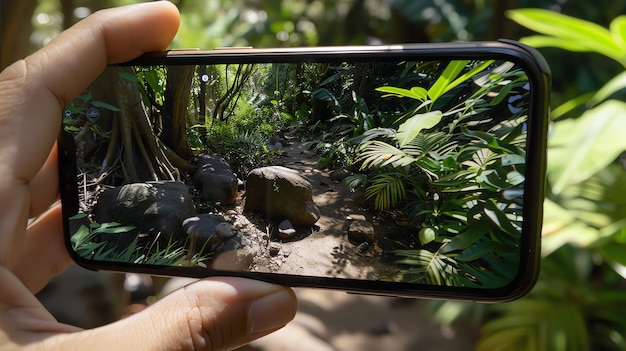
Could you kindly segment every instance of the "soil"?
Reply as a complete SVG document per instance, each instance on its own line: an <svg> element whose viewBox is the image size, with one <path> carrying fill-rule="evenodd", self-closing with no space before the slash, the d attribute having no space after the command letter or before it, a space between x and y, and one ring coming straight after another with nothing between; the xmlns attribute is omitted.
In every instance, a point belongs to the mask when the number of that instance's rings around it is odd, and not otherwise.
<svg viewBox="0 0 626 351"><path fill-rule="evenodd" d="M403 233L404 229L387 222L382 225L378 216L371 214L362 206L361 197L342 182L331 180L329 169L321 170L317 168L318 156L298 142L292 142L283 149L281 165L295 170L312 184L313 200L320 211L320 218L313 227L297 228L294 236L288 239L282 240L277 237L277 223L269 223L250 213L242 213L242 205L235 209L236 214L230 218L237 228L248 238L257 242L252 245L257 248L250 270L254 271L327 277L335 277L374 280L399 280L400 267L393 263L394 258L390 251L395 248L402 247L397 239L402 237L404 242L408 236ZM376 239L374 243L353 243L349 241L347 234L349 223L355 219L364 219L375 225Z"/></svg>

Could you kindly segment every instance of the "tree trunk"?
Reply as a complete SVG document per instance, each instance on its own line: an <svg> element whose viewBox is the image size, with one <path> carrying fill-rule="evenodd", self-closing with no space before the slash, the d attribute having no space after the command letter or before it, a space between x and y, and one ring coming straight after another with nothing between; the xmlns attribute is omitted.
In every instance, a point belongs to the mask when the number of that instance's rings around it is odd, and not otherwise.
<svg viewBox="0 0 626 351"><path fill-rule="evenodd" d="M160 137L161 141L174 152L183 158L188 159L193 158L193 153L189 145L187 137L187 128L189 117L188 110L191 94L192 81L195 73L194 66L182 65L180 66L169 66L167 69L167 86L165 94L166 98L164 102L164 106L163 131Z"/></svg>

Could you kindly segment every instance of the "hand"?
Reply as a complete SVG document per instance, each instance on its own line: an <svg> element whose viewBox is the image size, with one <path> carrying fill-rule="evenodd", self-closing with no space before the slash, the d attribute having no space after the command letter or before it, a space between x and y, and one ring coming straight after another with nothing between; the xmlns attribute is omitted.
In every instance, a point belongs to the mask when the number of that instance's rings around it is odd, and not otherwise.
<svg viewBox="0 0 626 351"><path fill-rule="evenodd" d="M128 60L148 51L164 50L178 30L179 18L176 8L168 2L163 1L101 11L87 18L58 36L48 45L31 56L10 66L0 74L0 348L80 349L89 350L108 349L156 350L183 349L232 349L278 329L293 318L296 309L295 296L290 289L266 283L236 278L216 278L201 280L171 294L144 311L115 323L91 330L84 330L56 322L32 294L41 289L51 277L66 268L72 262L64 247L60 206L49 207L58 198L57 157L54 145L61 124L62 108L89 85L102 72L106 64ZM39 218L28 227L28 218Z"/></svg>

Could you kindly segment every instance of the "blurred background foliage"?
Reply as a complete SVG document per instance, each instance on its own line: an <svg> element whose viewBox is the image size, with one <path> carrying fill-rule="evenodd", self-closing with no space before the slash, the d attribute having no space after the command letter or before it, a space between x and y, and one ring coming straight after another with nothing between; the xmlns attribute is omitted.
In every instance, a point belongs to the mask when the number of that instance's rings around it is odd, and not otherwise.
<svg viewBox="0 0 626 351"><path fill-rule="evenodd" d="M520 40L539 47L551 66L553 74L552 110L553 120L550 131L548 190L545 211L542 270L538 284L528 296L515 302L490 306L445 302L432 303L430 313L443 323L451 323L460 318L471 318L481 326L483 332L476 348L487 350L626 350L626 229L626 137L626 105L624 101L626 49L626 20L620 16L626 9L626 0L510 0L266 0L174 0L181 10L182 26L172 46L178 48L197 47L246 46L265 47L485 40L504 38ZM98 9L136 2L131 0L6 0L1 2L2 26L1 62L3 67L43 45L63 29ZM518 8L546 9L550 12L509 11ZM570 17L550 17L561 13Z"/></svg>

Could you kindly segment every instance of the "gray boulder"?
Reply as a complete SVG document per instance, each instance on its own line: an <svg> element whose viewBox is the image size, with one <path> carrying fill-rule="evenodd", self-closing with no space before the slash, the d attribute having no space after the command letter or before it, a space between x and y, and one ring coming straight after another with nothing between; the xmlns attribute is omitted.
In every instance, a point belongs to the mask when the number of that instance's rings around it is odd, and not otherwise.
<svg viewBox="0 0 626 351"><path fill-rule="evenodd" d="M280 220L289 219L294 226L311 226L320 218L320 213L312 198L312 187L310 183L299 175L297 171L288 168L276 166L253 169L249 174L246 183L246 196L245 209L251 211L259 213L272 220Z"/></svg>
<svg viewBox="0 0 626 351"><path fill-rule="evenodd" d="M100 193L93 211L95 219L98 223L104 223L117 222L125 226L135 226L138 232L132 234L151 239L158 237L160 242L165 243L183 238L182 225L183 220L196 214L195 209L187 187L184 183L172 181L154 181L156 182L136 183L130 184L106 190Z"/></svg>
<svg viewBox="0 0 626 351"><path fill-rule="evenodd" d="M198 157L197 165L197 169L193 176L193 185L199 190L202 201L212 201L219 202L227 205L233 203L236 197L238 188L238 181L229 164L223 158L212 156L202 155Z"/></svg>

